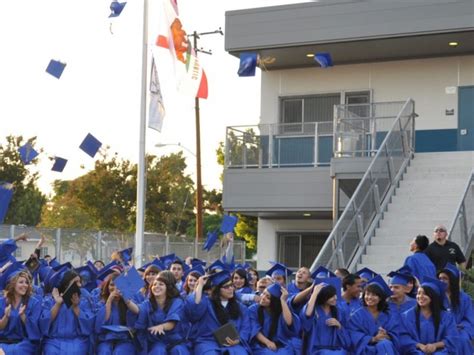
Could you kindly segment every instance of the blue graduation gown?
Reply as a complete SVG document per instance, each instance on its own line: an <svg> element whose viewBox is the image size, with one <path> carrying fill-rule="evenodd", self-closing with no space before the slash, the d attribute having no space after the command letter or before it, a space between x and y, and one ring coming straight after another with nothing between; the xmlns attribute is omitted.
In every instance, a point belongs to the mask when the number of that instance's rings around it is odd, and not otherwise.
<svg viewBox="0 0 474 355"><path fill-rule="evenodd" d="M43 337L44 351L44 355L84 355L88 353L89 349L89 338L92 333L94 325L94 315L84 308L80 302L80 313L77 318L72 309L73 308L67 308L66 304L62 304L55 320L51 321L51 310L56 302L50 295L44 299L40 318L39 325Z"/></svg>
<svg viewBox="0 0 474 355"><path fill-rule="evenodd" d="M389 310L387 313L380 312L377 319L374 319L370 312L365 307L361 307L351 315L348 325L348 329L350 333L353 348L356 355L383 355L387 355L398 354L399 343L398 342L398 317L391 314ZM370 339L378 333L379 327L381 327L386 330L391 339L390 341L385 339L375 344L370 344Z"/></svg>
<svg viewBox="0 0 474 355"><path fill-rule="evenodd" d="M120 325L120 316L118 306L112 302L110 318L106 321L105 319L106 307L104 302L102 305L97 312L95 322L95 334L98 335L97 355L107 354L122 355L132 355L136 353L135 345L129 332L115 332L101 328L105 325ZM126 326L133 329L137 316L128 310L126 311Z"/></svg>
<svg viewBox="0 0 474 355"><path fill-rule="evenodd" d="M249 306L255 303L253 299L254 295L255 297L255 292L249 287L244 287L242 288L237 290L236 288L235 293L235 295L239 301L248 306ZM251 298L251 300L247 299Z"/></svg>
<svg viewBox="0 0 474 355"><path fill-rule="evenodd" d="M421 282L425 276L430 276L428 277L436 278L436 267L425 253L421 252L417 252L409 256L405 259L404 266L408 266L411 271L413 276L414 276Z"/></svg>
<svg viewBox="0 0 474 355"><path fill-rule="evenodd" d="M139 305L139 314L135 326L138 332L138 338L144 354L189 354L188 345L185 338L185 328L184 301L178 297L173 299L170 307L166 312L158 306L156 310L154 310L149 298ZM175 326L172 330L168 331L163 335L152 335L148 330L148 328L171 321L175 322Z"/></svg>
<svg viewBox="0 0 474 355"><path fill-rule="evenodd" d="M436 352L435 354L448 354L457 355L462 354L457 350L456 340L459 336L452 316L449 312L442 311L438 333L435 337L435 330L432 316L428 320L422 315L420 313L420 331L418 331L416 324L416 309L412 308L401 315L400 339L401 349L403 354L425 354L416 348L416 343L427 344L431 344L436 342L443 341L445 345L445 348Z"/></svg>
<svg viewBox="0 0 474 355"><path fill-rule="evenodd" d="M389 307L390 311L393 315L397 315L399 316L403 313L416 306L417 304L416 300L410 297L406 296L403 302L399 305L390 300L388 302Z"/></svg>
<svg viewBox="0 0 474 355"><path fill-rule="evenodd" d="M38 322L41 310L41 303L35 298L30 296L25 312L26 320L23 324L19 314L19 310L21 303L18 308L12 307L9 319L6 327L2 330L0 330L0 339L13 340L17 341L17 343L13 344L0 343L0 348L7 354L35 354L39 347L39 341L41 337ZM0 299L0 318L3 318L5 308L7 305L6 298L2 297Z"/></svg>
<svg viewBox="0 0 474 355"><path fill-rule="evenodd" d="M349 320L351 315L357 310L362 307L361 299L357 298L352 298L348 304L347 301L341 297L340 300L338 297L338 306L341 311L345 313L345 317L348 321Z"/></svg>
<svg viewBox="0 0 474 355"><path fill-rule="evenodd" d="M251 341L250 346L253 354L256 355L277 354L284 355L292 355L295 351L290 338L299 337L300 325L300 320L298 316L292 313L293 321L292 325L288 326L285 321L283 315L280 315L278 322L277 330L272 340L272 341L281 345L281 347L276 351L272 351L259 342L256 338L257 334L260 332L268 338L269 336L271 324L271 317L269 313L265 311L263 312L264 316L263 327L259 322L258 311L261 306L257 304L255 304L249 307L249 313L251 325Z"/></svg>
<svg viewBox="0 0 474 355"><path fill-rule="evenodd" d="M460 295L460 304L456 310L452 309L451 305L447 296L444 299L444 306L446 310L453 314L454 320L456 324L459 334L466 345L471 347L471 352L474 353L474 350L471 343L474 338L474 312L471 297L461 290Z"/></svg>
<svg viewBox="0 0 474 355"><path fill-rule="evenodd" d="M288 286L287 290L290 295L298 294L299 292L303 291L303 289L299 289L296 285L296 284L293 280Z"/></svg>
<svg viewBox="0 0 474 355"><path fill-rule="evenodd" d="M237 320L230 319L240 335L240 344L230 347L220 347L214 337L213 332L222 326L221 325L215 313L212 303L206 295L202 295L201 302L198 304L195 303L195 294L193 291L186 300L186 312L189 316L192 323L191 337L194 341L193 348L195 354L205 354L206 352L221 353L227 352L231 355L236 355L249 354L250 350L248 343L250 339L251 329L250 320L247 307L239 303L240 311L240 316Z"/></svg>
<svg viewBox="0 0 474 355"><path fill-rule="evenodd" d="M338 310L337 320L341 323L342 327L341 329L325 324L328 319L332 318L332 314L326 314L320 305L315 307L315 314L309 317L306 316L307 305L305 305L301 311L300 316L303 327L308 339L307 348L307 354L316 354L321 355L326 354L343 355L347 354L350 349L351 341L349 333L347 329L347 322L346 313L341 310L339 306L337 306Z"/></svg>

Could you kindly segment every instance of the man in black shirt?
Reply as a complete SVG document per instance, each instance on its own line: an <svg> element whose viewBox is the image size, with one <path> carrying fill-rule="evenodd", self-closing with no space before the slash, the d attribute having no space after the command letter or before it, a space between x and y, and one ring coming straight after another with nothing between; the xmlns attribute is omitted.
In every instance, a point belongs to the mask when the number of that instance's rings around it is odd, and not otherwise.
<svg viewBox="0 0 474 355"><path fill-rule="evenodd" d="M439 225L435 227L433 234L434 240L425 250L425 254L428 256L435 266L437 271L441 269L449 262L455 265L456 263L460 265L458 266L463 269L466 267L466 259L461 250L459 246L454 242L447 240L448 235L446 227L442 225Z"/></svg>

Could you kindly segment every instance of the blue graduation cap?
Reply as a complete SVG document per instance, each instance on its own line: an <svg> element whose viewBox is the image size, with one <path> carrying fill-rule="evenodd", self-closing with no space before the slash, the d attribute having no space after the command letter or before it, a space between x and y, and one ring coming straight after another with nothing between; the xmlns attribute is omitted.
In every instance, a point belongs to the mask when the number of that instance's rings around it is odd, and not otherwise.
<svg viewBox="0 0 474 355"><path fill-rule="evenodd" d="M97 285L96 283L97 277L95 270L91 268L89 264L85 264L87 265L74 269L78 273L82 280L82 287L86 288L86 289L90 290L94 289Z"/></svg>
<svg viewBox="0 0 474 355"><path fill-rule="evenodd" d="M217 270L226 270L227 268L225 264L219 259L217 259L212 264L211 263L207 269L208 271Z"/></svg>
<svg viewBox="0 0 474 355"><path fill-rule="evenodd" d="M453 264L448 262L438 273L438 276L440 272L446 272L446 271L452 274L452 276L453 276L459 280L459 279L461 276L461 271Z"/></svg>
<svg viewBox="0 0 474 355"><path fill-rule="evenodd" d="M41 282L44 282L50 273L54 272L52 268L52 267L45 265L41 265L38 271L39 278Z"/></svg>
<svg viewBox="0 0 474 355"><path fill-rule="evenodd" d="M239 264L235 264L233 268L233 271L240 269L245 270L243 271L247 271L250 267L250 264L246 263L242 264L238 263Z"/></svg>
<svg viewBox="0 0 474 355"><path fill-rule="evenodd" d="M256 52L244 52L240 53L240 62L238 72L239 77L244 77L255 76L257 63L258 59L258 56Z"/></svg>
<svg viewBox="0 0 474 355"><path fill-rule="evenodd" d="M407 286L412 277L410 275L402 273L395 271L393 271L386 275L390 277L389 284L392 285L398 285Z"/></svg>
<svg viewBox="0 0 474 355"><path fill-rule="evenodd" d="M82 142L79 148L82 150L91 157L94 158L95 155L99 149L101 147L102 143L89 133L87 135Z"/></svg>
<svg viewBox="0 0 474 355"><path fill-rule="evenodd" d="M51 59L46 69L46 72L55 77L59 80L66 66L66 63L63 63L59 61L52 59Z"/></svg>
<svg viewBox="0 0 474 355"><path fill-rule="evenodd" d="M21 262L15 261L17 262L12 263L3 273L1 276L2 281L1 284L5 286L7 285L7 284L11 279L13 277L19 273L21 271L25 270L25 265Z"/></svg>
<svg viewBox="0 0 474 355"><path fill-rule="evenodd" d="M313 279L314 280L318 278L330 278L337 277L334 273L325 267L323 266L319 266L311 275L311 276Z"/></svg>
<svg viewBox="0 0 474 355"><path fill-rule="evenodd" d="M322 68L332 67L333 65L332 59L330 53L326 52L322 52L320 53L316 53L314 57L314 60L318 63L319 63Z"/></svg>
<svg viewBox="0 0 474 355"><path fill-rule="evenodd" d="M62 264L60 264L58 263L57 265L53 266L53 270L56 271L60 270L61 268L66 267L67 269L71 269L73 268L71 263L70 262L66 262Z"/></svg>
<svg viewBox="0 0 474 355"><path fill-rule="evenodd" d="M131 247L121 250L118 252L123 262L126 264L131 260L132 260L133 247Z"/></svg>
<svg viewBox="0 0 474 355"><path fill-rule="evenodd" d="M50 266L54 268L55 267L56 267L60 265L58 261L55 259L57 259L55 256L54 258L50 260L49 265Z"/></svg>
<svg viewBox="0 0 474 355"><path fill-rule="evenodd" d="M422 279L424 280L421 282L421 287L430 287L434 292L439 295L442 301L445 297L445 293L447 288L447 284L437 279L429 277L430 276L426 276Z"/></svg>
<svg viewBox="0 0 474 355"><path fill-rule="evenodd" d="M60 285L66 272L70 270L70 268L66 265L64 265L52 274L49 278L49 285L53 288L59 288Z"/></svg>
<svg viewBox="0 0 474 355"><path fill-rule="evenodd" d="M224 215L223 218L222 223L220 228L221 232L225 234L234 231L234 228L238 221L238 218L235 216L228 215Z"/></svg>
<svg viewBox="0 0 474 355"><path fill-rule="evenodd" d="M126 4L126 2L121 3L116 0L115 0L111 2L110 7L111 13L108 18L117 17L120 15L124 8Z"/></svg>
<svg viewBox="0 0 474 355"><path fill-rule="evenodd" d="M355 273L357 275L364 279L368 280L372 279L379 274L370 269L366 267L365 267Z"/></svg>
<svg viewBox="0 0 474 355"><path fill-rule="evenodd" d="M122 271L120 266L118 262L114 260L115 261L113 261L102 268L97 276L97 279L101 281L104 281L107 276L115 272L119 273Z"/></svg>
<svg viewBox="0 0 474 355"><path fill-rule="evenodd" d="M132 266L127 272L122 274L114 280L114 284L120 291L124 299L127 300L131 299L145 284L144 280L140 276L137 270Z"/></svg>
<svg viewBox="0 0 474 355"><path fill-rule="evenodd" d="M101 328L102 330L106 330L115 333L123 333L132 335L131 329L129 327L121 325L102 325Z"/></svg>
<svg viewBox="0 0 474 355"><path fill-rule="evenodd" d="M271 277L278 276L283 276L287 277L291 275L293 272L293 271L281 263L274 263L274 264L265 274Z"/></svg>
<svg viewBox="0 0 474 355"><path fill-rule="evenodd" d="M218 238L218 230L215 230L215 231L207 233L207 237L203 245L202 249L208 251L213 247Z"/></svg>
<svg viewBox="0 0 474 355"><path fill-rule="evenodd" d="M22 146L18 149L22 162L26 165L28 164L40 154L35 150L30 142L28 142Z"/></svg>
<svg viewBox="0 0 474 355"><path fill-rule="evenodd" d="M387 284L382 277L383 276L377 275L366 283L369 285L374 285L378 286L386 297L388 297L392 295L392 292Z"/></svg>
<svg viewBox="0 0 474 355"><path fill-rule="evenodd" d="M13 184L5 182L1 182L3 183L0 183L0 224L2 224L3 223L7 213L9 205L13 196Z"/></svg>
<svg viewBox="0 0 474 355"><path fill-rule="evenodd" d="M197 258L193 258L191 261L191 264L193 267L199 265L203 265L201 266L205 267L207 263L205 263L207 262Z"/></svg>
<svg viewBox="0 0 474 355"><path fill-rule="evenodd" d="M166 268L164 264L157 258L155 258L150 262L145 264L140 268L137 270L145 272L144 271L150 266L154 266L160 270L161 271L166 270Z"/></svg>
<svg viewBox="0 0 474 355"><path fill-rule="evenodd" d="M13 239L9 239L0 244L0 260L4 261L3 260L10 257L12 254L17 248L16 241Z"/></svg>
<svg viewBox="0 0 474 355"><path fill-rule="evenodd" d="M332 277L319 278L319 277L314 279L314 283L315 285L320 284L324 284L327 286L329 285L334 287L336 290L337 298L341 300L341 294L342 282L340 278L336 276L330 276Z"/></svg>
<svg viewBox="0 0 474 355"><path fill-rule="evenodd" d="M159 258L160 261L164 264L167 269L175 259L176 261L176 255L175 253L171 253L171 254L166 255Z"/></svg>
<svg viewBox="0 0 474 355"><path fill-rule="evenodd" d="M282 294L281 287L281 285L277 283L272 283L274 284L269 285L266 289L271 295L275 297L280 298Z"/></svg>
<svg viewBox="0 0 474 355"><path fill-rule="evenodd" d="M210 275L209 278L210 281L212 286L217 286L229 281L230 281L231 277L231 275L228 271L224 270Z"/></svg>
<svg viewBox="0 0 474 355"><path fill-rule="evenodd" d="M54 163L51 169L52 171L61 172L63 171L67 163L67 159L57 157L54 158Z"/></svg>
<svg viewBox="0 0 474 355"><path fill-rule="evenodd" d="M203 266L201 265L197 265L192 268L188 269L184 274L184 278L186 278L190 273L195 272L201 275L201 276L205 275L205 270Z"/></svg>

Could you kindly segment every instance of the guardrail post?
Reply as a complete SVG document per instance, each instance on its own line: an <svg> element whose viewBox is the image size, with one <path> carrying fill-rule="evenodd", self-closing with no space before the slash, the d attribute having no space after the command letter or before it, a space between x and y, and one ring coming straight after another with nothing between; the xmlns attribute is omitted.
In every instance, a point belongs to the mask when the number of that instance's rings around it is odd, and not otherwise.
<svg viewBox="0 0 474 355"><path fill-rule="evenodd" d="M61 228L58 228L56 231L56 243L55 248L56 258L59 263L61 263Z"/></svg>
<svg viewBox="0 0 474 355"><path fill-rule="evenodd" d="M346 268L346 264L344 258L342 248L338 247L340 248L337 248L337 255L338 263L340 268Z"/></svg>
<svg viewBox="0 0 474 355"><path fill-rule="evenodd" d="M380 214L381 212L381 202L380 198L379 189L377 184L374 184L373 187L374 198L374 202L377 214Z"/></svg>
<svg viewBox="0 0 474 355"><path fill-rule="evenodd" d="M364 236L363 223L362 216L359 212L359 214L357 214L356 222L358 237L360 246L363 246L364 242Z"/></svg>

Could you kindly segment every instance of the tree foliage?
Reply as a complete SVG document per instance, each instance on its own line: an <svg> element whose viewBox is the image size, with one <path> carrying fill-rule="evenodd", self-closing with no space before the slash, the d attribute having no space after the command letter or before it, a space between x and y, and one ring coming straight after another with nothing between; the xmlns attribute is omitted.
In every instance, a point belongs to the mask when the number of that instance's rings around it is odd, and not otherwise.
<svg viewBox="0 0 474 355"><path fill-rule="evenodd" d="M22 136L15 137L10 135L6 137L6 143L0 146L0 181L8 182L14 184L14 193L4 223L9 224L23 224L33 226L39 224L42 208L46 202L46 197L39 190L37 186L37 181L39 176L37 172L32 172L30 167L34 167L37 163L37 157L29 165L25 165L21 160L18 150L21 146L28 142L34 147L36 140L36 136L25 142Z"/></svg>

